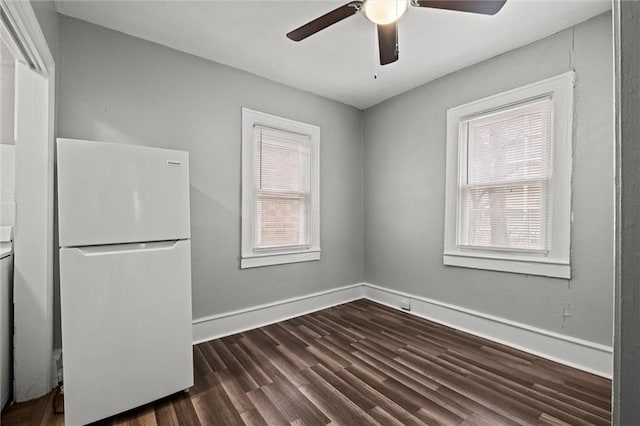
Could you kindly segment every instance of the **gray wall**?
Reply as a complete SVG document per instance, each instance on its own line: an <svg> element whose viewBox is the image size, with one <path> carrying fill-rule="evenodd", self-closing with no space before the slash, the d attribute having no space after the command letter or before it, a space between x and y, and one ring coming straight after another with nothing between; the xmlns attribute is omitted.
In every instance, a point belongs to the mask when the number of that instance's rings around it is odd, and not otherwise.
<svg viewBox="0 0 640 426"><path fill-rule="evenodd" d="M359 110L240 71L81 21L60 16L58 136L62 137L145 145L190 151L193 300L193 317L197 318L359 282L363 280L363 227L361 114ZM242 106L281 116L318 125L321 129L321 261L239 270L240 241L241 111Z"/></svg>
<svg viewBox="0 0 640 426"><path fill-rule="evenodd" d="M563 32L449 75L393 98L365 111L363 116L365 204L365 273L368 282L453 304L560 333L608 345L612 344L613 210L613 115L611 16L605 14ZM577 82L575 92L572 253L572 281L444 266L442 262L444 228L446 110L451 107L572 70L576 70ZM570 304L571 317L563 323L562 304Z"/></svg>
<svg viewBox="0 0 640 426"><path fill-rule="evenodd" d="M49 48L55 61L57 62L58 54L58 14L55 8L55 2L52 0L31 0L30 2L40 26Z"/></svg>
<svg viewBox="0 0 640 426"><path fill-rule="evenodd" d="M15 98L15 59L4 43L0 42L0 144L5 144L14 145L14 122L15 114L14 110Z"/></svg>
<svg viewBox="0 0 640 426"><path fill-rule="evenodd" d="M613 425L640 425L640 340L640 264L637 259L640 248L640 170L638 166L640 159L640 66L640 2L616 0L614 4L614 27L616 54L616 164L618 196L616 200L617 225L616 230L616 319L614 355L613 410Z"/></svg>

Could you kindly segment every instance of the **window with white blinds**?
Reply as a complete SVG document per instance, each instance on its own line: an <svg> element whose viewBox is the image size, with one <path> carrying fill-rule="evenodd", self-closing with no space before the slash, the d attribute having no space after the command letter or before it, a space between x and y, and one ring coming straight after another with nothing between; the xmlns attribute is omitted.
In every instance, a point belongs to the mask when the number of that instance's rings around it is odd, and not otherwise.
<svg viewBox="0 0 640 426"><path fill-rule="evenodd" d="M570 278L571 187L574 72L564 74L452 108L447 111L447 137L445 205L445 231L443 261L445 265L565 278Z"/></svg>
<svg viewBox="0 0 640 426"><path fill-rule="evenodd" d="M245 268L320 259L319 237L319 127L243 108L242 113L242 212L242 240L241 267Z"/></svg>
<svg viewBox="0 0 640 426"><path fill-rule="evenodd" d="M459 185L458 244L463 247L505 250L544 251L548 250L549 195L552 172L551 158L553 138L551 99L547 97L462 121L462 143Z"/></svg>
<svg viewBox="0 0 640 426"><path fill-rule="evenodd" d="M256 248L307 246L309 242L310 184L309 180L310 158L310 136L278 130L256 125L254 129L255 135L255 162L254 178L256 217L255 224Z"/></svg>

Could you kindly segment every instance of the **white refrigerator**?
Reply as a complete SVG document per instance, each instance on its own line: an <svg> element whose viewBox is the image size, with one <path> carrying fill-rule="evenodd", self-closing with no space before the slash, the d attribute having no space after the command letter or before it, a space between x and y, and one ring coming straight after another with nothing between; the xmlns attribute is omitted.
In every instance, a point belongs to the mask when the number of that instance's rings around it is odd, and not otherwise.
<svg viewBox="0 0 640 426"><path fill-rule="evenodd" d="M110 416L191 387L193 382L190 249L189 181L188 153L174 150L66 139L57 139L60 266L60 281L65 419L66 425L82 425Z"/></svg>

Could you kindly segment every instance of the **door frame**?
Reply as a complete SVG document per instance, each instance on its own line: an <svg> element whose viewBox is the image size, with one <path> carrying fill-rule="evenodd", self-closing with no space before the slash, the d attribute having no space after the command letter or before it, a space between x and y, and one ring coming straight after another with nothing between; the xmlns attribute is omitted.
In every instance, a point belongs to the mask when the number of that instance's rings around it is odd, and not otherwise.
<svg viewBox="0 0 640 426"><path fill-rule="evenodd" d="M16 178L16 216L14 241L14 400L19 402L37 398L49 392L56 383L56 370L53 358L54 300L53 280L54 252L54 186L55 96L55 61L30 1L0 1L0 7L4 13L23 54L16 58L15 152Z"/></svg>

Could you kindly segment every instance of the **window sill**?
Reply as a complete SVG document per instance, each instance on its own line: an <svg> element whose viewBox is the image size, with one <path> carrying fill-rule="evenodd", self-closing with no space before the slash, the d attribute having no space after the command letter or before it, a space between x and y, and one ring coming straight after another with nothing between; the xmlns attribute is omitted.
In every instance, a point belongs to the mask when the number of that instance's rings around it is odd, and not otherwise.
<svg viewBox="0 0 640 426"><path fill-rule="evenodd" d="M569 262L556 261L547 259L533 258L527 258L512 256L498 256L482 254L483 255L455 252L445 252L443 255L443 261L445 265L487 270L542 276L569 279L571 278L571 271Z"/></svg>
<svg viewBox="0 0 640 426"><path fill-rule="evenodd" d="M244 257L241 260L240 268L243 269L266 266L303 262L319 260L320 258L320 249L314 249L312 250L307 250L299 252L279 253L273 253L261 255L256 255Z"/></svg>

